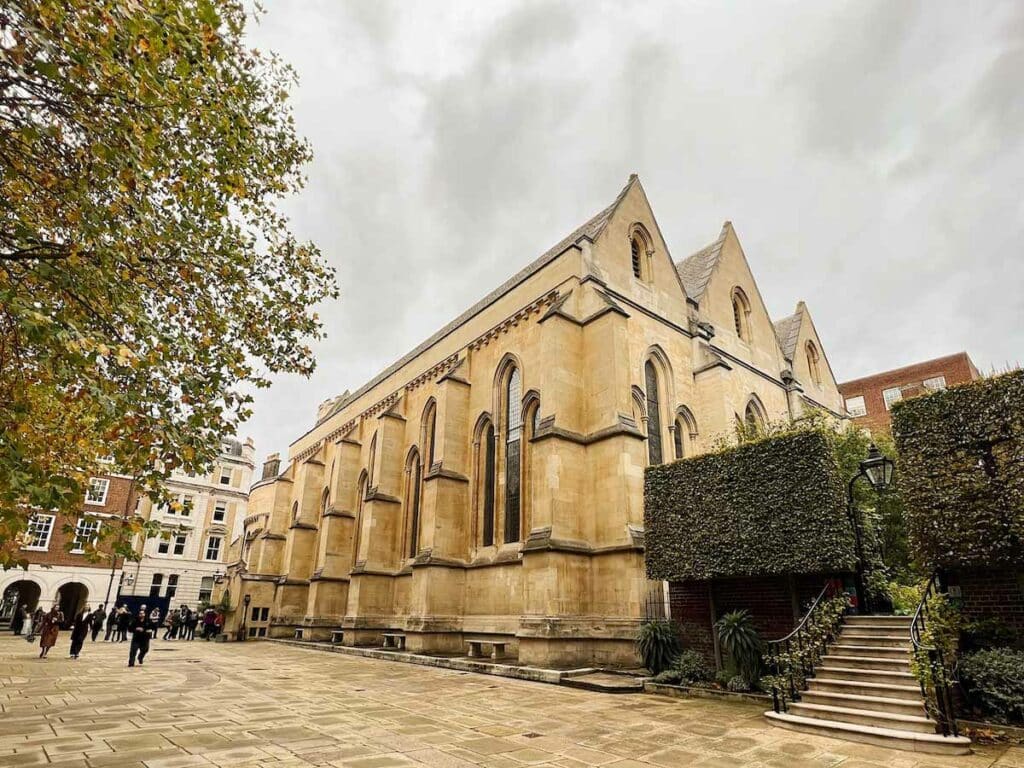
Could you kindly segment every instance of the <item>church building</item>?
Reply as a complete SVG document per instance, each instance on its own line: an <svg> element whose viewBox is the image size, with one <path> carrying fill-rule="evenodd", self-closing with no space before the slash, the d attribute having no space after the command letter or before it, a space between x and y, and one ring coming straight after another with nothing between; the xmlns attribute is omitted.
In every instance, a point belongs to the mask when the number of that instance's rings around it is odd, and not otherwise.
<svg viewBox="0 0 1024 768"><path fill-rule="evenodd" d="M632 175L613 203L362 387L321 404L314 423L292 443L285 463L272 456L252 489L244 529L223 585L234 608L225 631L251 637L340 638L345 645L379 645L386 633L413 652L466 653L469 640L499 643L522 663L548 666L635 663L634 640L651 585L644 571L643 488L645 466L694 455L735 434L736 427L796 418L809 407L844 416L842 400L809 311L802 301L792 316L772 322L732 223L726 222L714 242L684 260L673 261L638 177Z"/></svg>

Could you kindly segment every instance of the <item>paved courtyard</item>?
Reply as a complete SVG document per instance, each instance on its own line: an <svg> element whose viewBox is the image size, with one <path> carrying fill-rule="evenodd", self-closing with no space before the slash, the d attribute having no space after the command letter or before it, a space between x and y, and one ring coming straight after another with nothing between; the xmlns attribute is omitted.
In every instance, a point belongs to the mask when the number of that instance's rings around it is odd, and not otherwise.
<svg viewBox="0 0 1024 768"><path fill-rule="evenodd" d="M182 766L338 766L364 768L417 765L451 768L476 765L509 768L520 766L721 766L888 768L948 766L1024 768L1024 750L983 747L970 757L938 758L806 736L768 726L758 707L704 700L677 700L648 695L610 695L522 681L293 648L271 643L218 644L157 641L144 667L126 668L127 644L87 643L79 661L67 660L68 635L64 632L50 660L36 660L37 648L8 634L0 636L0 766L40 765L175 768Z"/></svg>

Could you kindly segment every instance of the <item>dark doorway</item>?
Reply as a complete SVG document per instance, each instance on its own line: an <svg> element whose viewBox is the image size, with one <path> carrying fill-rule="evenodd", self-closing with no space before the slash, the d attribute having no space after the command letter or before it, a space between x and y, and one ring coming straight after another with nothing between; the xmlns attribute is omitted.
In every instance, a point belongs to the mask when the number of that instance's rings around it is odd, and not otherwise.
<svg viewBox="0 0 1024 768"><path fill-rule="evenodd" d="M0 608L0 622L9 623L13 617L16 609L20 609L21 605L26 605L31 614L38 605L41 592L40 586L35 582L27 580L20 580L8 586L4 591Z"/></svg>
<svg viewBox="0 0 1024 768"><path fill-rule="evenodd" d="M86 605L89 593L88 588L80 582L71 582L62 585L58 593L58 602L65 619L65 627L70 627L75 617Z"/></svg>

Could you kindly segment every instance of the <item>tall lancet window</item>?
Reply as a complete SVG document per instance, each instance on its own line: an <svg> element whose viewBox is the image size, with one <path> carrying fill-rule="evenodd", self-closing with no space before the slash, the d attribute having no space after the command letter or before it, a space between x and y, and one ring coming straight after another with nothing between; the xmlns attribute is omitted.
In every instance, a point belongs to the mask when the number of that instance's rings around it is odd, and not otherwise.
<svg viewBox="0 0 1024 768"><path fill-rule="evenodd" d="M518 368L513 368L508 376L506 392L506 453L505 472L506 488L505 511L505 543L519 542L521 536L521 441L523 425L521 395L521 376Z"/></svg>
<svg viewBox="0 0 1024 768"><path fill-rule="evenodd" d="M483 462L483 511L482 546L490 546L494 545L495 513L496 453L496 439L494 425L489 423L484 431Z"/></svg>
<svg viewBox="0 0 1024 768"><path fill-rule="evenodd" d="M645 370L648 424L647 424L649 459L649 464L653 466L663 463L662 437L657 372L653 362L649 359L645 365Z"/></svg>

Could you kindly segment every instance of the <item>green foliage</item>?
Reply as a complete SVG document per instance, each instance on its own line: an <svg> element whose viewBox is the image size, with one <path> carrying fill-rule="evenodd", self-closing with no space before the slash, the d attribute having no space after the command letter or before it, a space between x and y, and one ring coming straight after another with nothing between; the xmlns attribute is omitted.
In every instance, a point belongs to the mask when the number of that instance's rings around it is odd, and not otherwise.
<svg viewBox="0 0 1024 768"><path fill-rule="evenodd" d="M685 650L674 658L670 666L654 678L655 682L673 684L695 684L706 683L714 679L714 671L702 654L694 650Z"/></svg>
<svg viewBox="0 0 1024 768"><path fill-rule="evenodd" d="M726 685L727 690L734 692L745 692L751 690L752 686L748 678L742 675L736 675L729 679Z"/></svg>
<svg viewBox="0 0 1024 768"><path fill-rule="evenodd" d="M962 652L1008 646L1017 646L1024 650L1024 639L1010 626L1002 618L995 616L985 616L966 621L961 630L961 640L960 647Z"/></svg>
<svg viewBox="0 0 1024 768"><path fill-rule="evenodd" d="M690 580L789 573L816 573L853 570L855 562L853 535L846 511L844 482L838 466L833 435L821 429L802 428L712 453L646 469L645 486L646 566L651 579Z"/></svg>
<svg viewBox="0 0 1024 768"><path fill-rule="evenodd" d="M849 604L849 597L845 594L839 594L821 601L805 623L802 642L793 645L787 653L782 648L770 644L765 647L764 666L771 672L760 679L759 688L769 692L774 689L781 700L788 700L791 681L799 691L803 688L804 681L803 668L813 669L825 649L836 637Z"/></svg>
<svg viewBox="0 0 1024 768"><path fill-rule="evenodd" d="M941 652L943 661L948 665L955 659L963 621L959 604L943 592L929 598L924 630L921 633L921 647L916 652L912 652L911 671L929 693L928 702L935 701L934 692L937 686L945 685L953 678L951 669L940 664L937 657L929 654L928 649L936 649Z"/></svg>
<svg viewBox="0 0 1024 768"><path fill-rule="evenodd" d="M896 615L913 615L921 600L923 587L919 584L913 585L906 585L891 581L887 586L887 594L893 606L893 610Z"/></svg>
<svg viewBox="0 0 1024 768"><path fill-rule="evenodd" d="M657 675L668 668L681 649L679 628L674 622L663 620L654 620L641 625L636 642L636 649L645 666L652 674Z"/></svg>
<svg viewBox="0 0 1024 768"><path fill-rule="evenodd" d="M1010 722L1019 723L1024 722L1024 651L1005 648L994 648L965 656L961 659L959 667L961 679L969 701L985 716L1001 723Z"/></svg>
<svg viewBox="0 0 1024 768"><path fill-rule="evenodd" d="M298 242L277 205L300 189L311 148L297 136L287 96L295 74L276 57L253 49L245 31L249 10L241 0L22 0L0 11L0 370L0 567L18 563L18 535L24 530L29 506L76 514L89 476L103 470L96 457L113 455L116 471L138 478L145 493L158 500L163 479L175 468L202 475L219 451L220 441L249 416L253 390L283 372L311 373L315 363L308 343L323 336L314 305L337 294L333 273L312 244Z"/></svg>
<svg viewBox="0 0 1024 768"><path fill-rule="evenodd" d="M930 567L1019 566L1024 562L1024 371L1019 371L899 402L893 409L893 430L898 450L902 488L908 507L908 526L911 545L918 559Z"/></svg>
<svg viewBox="0 0 1024 768"><path fill-rule="evenodd" d="M737 610L724 615L716 622L715 626L721 646L735 662L739 674L746 683L748 689L756 684L763 670L762 659L764 643L754 626L749 612L745 610Z"/></svg>

